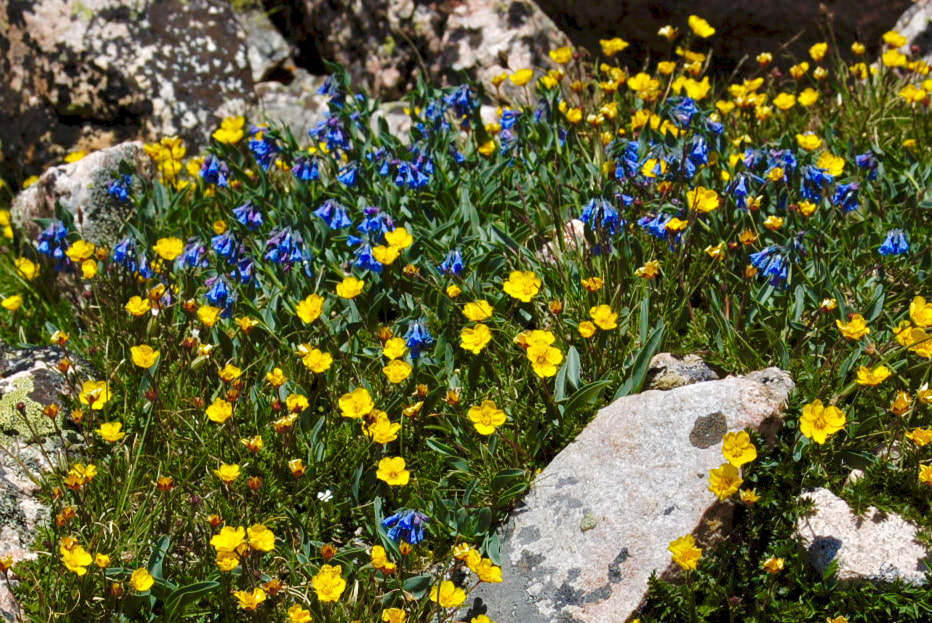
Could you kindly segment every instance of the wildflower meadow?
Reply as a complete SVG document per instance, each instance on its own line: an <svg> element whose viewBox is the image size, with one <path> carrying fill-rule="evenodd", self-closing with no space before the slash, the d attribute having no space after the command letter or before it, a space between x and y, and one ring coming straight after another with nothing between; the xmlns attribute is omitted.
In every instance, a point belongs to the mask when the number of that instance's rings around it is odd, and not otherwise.
<svg viewBox="0 0 932 623"><path fill-rule="evenodd" d="M768 53L749 60L740 79L708 75L711 27L698 17L660 31L671 47L666 59L628 68L615 61L626 42L606 39L595 56L564 48L551 51L552 66L520 68L490 85L420 86L406 97L411 136L393 135L371 99L337 68L324 86L330 114L306 136L239 117L224 119L200 155L172 136L144 146L155 176L127 168L107 184L108 194L129 208L114 240L82 240L64 208L32 240L3 217L0 337L12 345L58 345L69 392L45 408L62 445L47 473L36 474L48 512L35 537L35 560L0 559L28 620L375 622L461 621L510 623L505 612L463 617L476 584L502 581L499 527L541 470L612 399L642 391L650 358L660 352L695 353L726 374L776 365L792 373L797 386L774 445L749 431L727 436L723 464L709 475L709 495L736 506L733 525L720 546L702 549L689 534L669 545L686 581L654 581L638 619L649 621L921 621L932 617L929 589L898 584L864 590L812 572L792 538L803 487L829 486L858 510L871 505L902 514L931 536L932 346L932 177L929 66L900 51L906 40L891 31L874 58L860 44L840 50L829 39L801 60ZM855 467L864 476L845 485Z"/></svg>

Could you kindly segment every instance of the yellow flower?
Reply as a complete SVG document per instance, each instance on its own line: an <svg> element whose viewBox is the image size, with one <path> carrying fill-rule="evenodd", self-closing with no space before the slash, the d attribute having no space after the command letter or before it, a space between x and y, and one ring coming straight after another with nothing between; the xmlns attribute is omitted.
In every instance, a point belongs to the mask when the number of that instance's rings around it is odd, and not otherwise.
<svg viewBox="0 0 932 623"><path fill-rule="evenodd" d="M366 415L374 409L374 403L368 391L363 387L357 387L353 392L344 394L338 401L342 417L357 419Z"/></svg>
<svg viewBox="0 0 932 623"><path fill-rule="evenodd" d="M674 217L669 221L668 221L665 227L666 231L674 233L677 233L685 230L688 225L688 221L677 218L679 217Z"/></svg>
<svg viewBox="0 0 932 623"><path fill-rule="evenodd" d="M391 360L382 370L389 382L393 384L397 384L402 382L410 376L412 369L412 365L400 359Z"/></svg>
<svg viewBox="0 0 932 623"><path fill-rule="evenodd" d="M617 37L607 40L601 39L600 44L603 54L608 57L612 57L619 52L623 51L629 44L625 41Z"/></svg>
<svg viewBox="0 0 932 623"><path fill-rule="evenodd" d="M494 140L490 140L483 144L478 147L478 152L484 156L491 156L495 152L496 146Z"/></svg>
<svg viewBox="0 0 932 623"><path fill-rule="evenodd" d="M533 371L540 377L544 378L556 375L557 371L557 367L563 360L563 355L561 351L544 343L531 344L527 351L527 356L532 366Z"/></svg>
<svg viewBox="0 0 932 623"><path fill-rule="evenodd" d="M835 406L826 406L818 399L804 406L800 421L800 430L803 435L819 444L824 444L828 437L843 428L846 422L845 414Z"/></svg>
<svg viewBox="0 0 932 623"><path fill-rule="evenodd" d="M381 264L386 265L390 265L399 257L400 251L397 247L389 246L379 245L372 248L372 254L374 259Z"/></svg>
<svg viewBox="0 0 932 623"><path fill-rule="evenodd" d="M725 435L723 445L723 454L725 459L735 467L739 467L756 459L757 455L756 448L750 439L749 435L745 430L737 433L730 432Z"/></svg>
<svg viewBox="0 0 932 623"><path fill-rule="evenodd" d="M503 285L504 291L511 296L523 302L528 303L539 292L542 282L532 271L512 271Z"/></svg>
<svg viewBox="0 0 932 623"><path fill-rule="evenodd" d="M769 215L763 222L764 227L771 231L775 231L781 228L784 224L784 218L774 215Z"/></svg>
<svg viewBox="0 0 932 623"><path fill-rule="evenodd" d="M687 201L689 208L700 212L707 213L717 209L720 205L720 200L718 195L714 189L706 188L702 186L698 186L686 193Z"/></svg>
<svg viewBox="0 0 932 623"><path fill-rule="evenodd" d="M296 310L296 314L305 324L309 324L321 316L324 298L316 294L312 294L299 302Z"/></svg>
<svg viewBox="0 0 932 623"><path fill-rule="evenodd" d="M534 73L532 69L525 68L517 71L509 77L510 81L515 85L520 87L526 85L533 79Z"/></svg>
<svg viewBox="0 0 932 623"><path fill-rule="evenodd" d="M579 323L578 330L579 333L582 337L587 339L593 336L596 332L596 327L594 323L590 321L584 321Z"/></svg>
<svg viewBox="0 0 932 623"><path fill-rule="evenodd" d="M148 299L144 299L138 296L133 296L125 306L125 310L132 315L138 317L144 315L151 309L151 305Z"/></svg>
<svg viewBox="0 0 932 623"><path fill-rule="evenodd" d="M333 360L333 356L316 348L307 348L306 352L302 356L302 364L316 374L323 373L331 367Z"/></svg>
<svg viewBox="0 0 932 623"><path fill-rule="evenodd" d="M828 50L828 46L826 42L822 42L812 45L809 49L809 53L811 58L816 62L820 62L824 57Z"/></svg>
<svg viewBox="0 0 932 623"><path fill-rule="evenodd" d="M771 53L767 52L764 52L757 55L755 60L761 67L765 67L772 63L773 57Z"/></svg>
<svg viewBox="0 0 932 623"><path fill-rule="evenodd" d="M908 60L905 54L904 54L897 49L890 49L883 53L881 59L884 66L890 68L895 68L904 67L907 63Z"/></svg>
<svg viewBox="0 0 932 623"><path fill-rule="evenodd" d="M181 239L173 237L168 238L160 238L153 247L153 249L160 257L166 261L174 261L183 251L183 243Z"/></svg>
<svg viewBox="0 0 932 623"><path fill-rule="evenodd" d="M297 414L302 412L309 407L309 402L306 396L297 394L289 394L286 399L286 405L289 412Z"/></svg>
<svg viewBox="0 0 932 623"><path fill-rule="evenodd" d="M159 358L160 351L154 349L150 346L144 344L144 345L135 346L131 347L131 352L132 360L135 366L146 369L151 368Z"/></svg>
<svg viewBox="0 0 932 623"><path fill-rule="evenodd" d="M551 59L558 64L563 65L567 64L573 57L573 52L571 48L564 46L548 52Z"/></svg>
<svg viewBox="0 0 932 623"><path fill-rule="evenodd" d="M498 427L503 425L506 421L506 416L503 410L499 409L493 400L485 400L480 405L469 407L468 416L478 433L482 435L490 435L494 433Z"/></svg>
<svg viewBox="0 0 932 623"><path fill-rule="evenodd" d="M475 354L479 354L491 340L492 334L488 326L480 323L472 327L466 327L461 332L461 338L460 347Z"/></svg>
<svg viewBox="0 0 932 623"><path fill-rule="evenodd" d="M231 417L233 412L233 407L231 403L223 399L218 397L206 408L205 412L209 420L221 424Z"/></svg>
<svg viewBox="0 0 932 623"><path fill-rule="evenodd" d="M407 348L405 339L400 337L392 337L385 342L381 354L391 360L398 359L404 356L407 352Z"/></svg>
<svg viewBox="0 0 932 623"><path fill-rule="evenodd" d="M807 107L814 105L818 100L820 96L818 92L811 88L807 88L801 92L798 97L798 101L802 106Z"/></svg>
<svg viewBox="0 0 932 623"><path fill-rule="evenodd" d="M635 270L635 275L649 280L654 278L659 272L659 260L650 260L642 266Z"/></svg>
<svg viewBox="0 0 932 623"><path fill-rule="evenodd" d="M31 281L39 274L39 266L27 258L21 257L14 260L14 265L19 275L25 279Z"/></svg>
<svg viewBox="0 0 932 623"><path fill-rule="evenodd" d="M916 428L905 433L905 437L920 447L923 447L932 441L932 429Z"/></svg>
<svg viewBox="0 0 932 623"><path fill-rule="evenodd" d="M60 553L64 564L68 570L80 576L87 574L87 568L93 561L92 555L88 552L72 537L62 537L60 545Z"/></svg>
<svg viewBox="0 0 932 623"><path fill-rule="evenodd" d="M410 476L410 472L406 469L406 463L404 458L400 457L385 457L379 461L376 475L378 479L383 481L392 486L403 486L408 484Z"/></svg>
<svg viewBox="0 0 932 623"><path fill-rule="evenodd" d="M381 621L384 623L406 623L407 617L406 613L403 609L397 608L390 608L383 611L381 615Z"/></svg>
<svg viewBox="0 0 932 623"><path fill-rule="evenodd" d="M95 555L94 562L95 565L100 568L105 568L109 567L111 561L110 556L105 554L99 553Z"/></svg>
<svg viewBox="0 0 932 623"><path fill-rule="evenodd" d="M716 30L710 26L708 22L700 17L695 15L690 15L688 19L688 24L692 31L698 36L702 38L707 38L715 34Z"/></svg>
<svg viewBox="0 0 932 623"><path fill-rule="evenodd" d="M14 312L18 310L21 306L24 298L20 295L12 295L4 298L0 302L0 306L9 311Z"/></svg>
<svg viewBox="0 0 932 623"><path fill-rule="evenodd" d="M773 99L773 105L784 111L791 109L796 103L796 98L793 94L782 92Z"/></svg>
<svg viewBox="0 0 932 623"><path fill-rule="evenodd" d="M106 381L94 381L88 380L83 383L81 392L79 398L81 403L90 406L92 410L100 410L109 400L111 396L109 386Z"/></svg>
<svg viewBox="0 0 932 623"><path fill-rule="evenodd" d="M814 213L818 206L814 203L809 201L801 201L798 205L798 209L801 214L805 216L810 216Z"/></svg>
<svg viewBox="0 0 932 623"><path fill-rule="evenodd" d="M711 89L711 85L707 76L701 81L697 81L692 79L687 79L683 82L683 86L688 96L694 100L699 101L703 100L707 96Z"/></svg>
<svg viewBox="0 0 932 623"><path fill-rule="evenodd" d="M144 568L139 568L134 571L130 580L130 584L136 592L146 592L154 585L154 577Z"/></svg>
<svg viewBox="0 0 932 623"><path fill-rule="evenodd" d="M385 233L384 237L389 246L394 248L400 250L410 247L413 242L413 238L405 227L398 227L393 230Z"/></svg>
<svg viewBox="0 0 932 623"><path fill-rule="evenodd" d="M346 586L346 582L342 577L342 569L340 565L333 566L329 565L323 565L317 574L312 578L312 584L317 594L318 600L322 602L333 602L338 601Z"/></svg>
<svg viewBox="0 0 932 623"><path fill-rule="evenodd" d="M719 261L723 261L725 257L725 251L726 247L724 242L720 242L719 244L714 246L710 245L705 248L704 251L710 257L715 260Z"/></svg>
<svg viewBox="0 0 932 623"><path fill-rule="evenodd" d="M87 152L83 150L78 150L71 152L64 157L64 162L69 164L80 161L82 159L87 156Z"/></svg>
<svg viewBox="0 0 932 623"><path fill-rule="evenodd" d="M783 558L779 558L772 556L762 563L762 567L766 572L771 574L775 574L783 570L785 561Z"/></svg>
<svg viewBox="0 0 932 623"><path fill-rule="evenodd" d="M878 364L875 368L871 369L864 366L860 366L857 373L857 382L859 385L874 386L878 385L891 375L891 370L882 364Z"/></svg>
<svg viewBox="0 0 932 623"><path fill-rule="evenodd" d="M882 38L885 44L890 47L897 48L907 45L908 39L895 30L890 30L883 34Z"/></svg>
<svg viewBox="0 0 932 623"><path fill-rule="evenodd" d="M364 434L372 439L376 443L384 445L397 439L398 433L403 426L399 423L392 423L385 412L379 411L375 421L368 425L364 430Z"/></svg>
<svg viewBox="0 0 932 623"><path fill-rule="evenodd" d="M246 530L242 527L224 526L219 534L213 536L210 541L210 545L213 546L218 553L233 553L238 551L245 540Z"/></svg>
<svg viewBox="0 0 932 623"><path fill-rule="evenodd" d="M234 116L232 117L227 117L223 119L219 128L213 132L212 137L217 141L224 144L237 144L244 136L244 125L245 121L242 116Z"/></svg>
<svg viewBox="0 0 932 623"><path fill-rule="evenodd" d="M497 566L488 558L482 558L471 570L476 574L481 582L490 583L500 583L503 581L501 568Z"/></svg>
<svg viewBox="0 0 932 623"><path fill-rule="evenodd" d="M836 156L826 151L821 154L817 162L816 166L827 171L830 174L835 177L840 176L843 171L845 163L844 158Z"/></svg>
<svg viewBox="0 0 932 623"><path fill-rule="evenodd" d="M817 149L821 146L822 142L821 138L820 138L811 132L807 132L804 134L797 134L796 137L799 147L805 150L810 151Z"/></svg>
<svg viewBox="0 0 932 623"><path fill-rule="evenodd" d="M239 603L240 608L245 611L255 611L259 605L266 600L267 595L264 589L260 587L256 587L250 592L240 590L233 593Z"/></svg>
<svg viewBox="0 0 932 623"><path fill-rule="evenodd" d="M302 459L298 458L296 459L292 459L288 461L288 467L289 469L295 477L299 477L303 476L306 472L306 467Z"/></svg>
<svg viewBox="0 0 932 623"><path fill-rule="evenodd" d="M336 286L336 293L340 298L350 299L354 298L362 292L365 285L365 282L352 276L346 276L341 283Z"/></svg>
<svg viewBox="0 0 932 623"><path fill-rule="evenodd" d="M429 595L430 600L436 603L442 608L456 608L463 604L467 596L462 588L456 587L451 581L443 580L440 584L432 587Z"/></svg>
<svg viewBox="0 0 932 623"><path fill-rule="evenodd" d="M743 481L740 477L739 469L730 463L723 463L719 468L710 470L709 490L716 495L723 501L738 491Z"/></svg>
<svg viewBox="0 0 932 623"><path fill-rule="evenodd" d="M388 560L387 555L383 547L377 545L372 548L371 555L371 560L373 567L387 573L394 571L396 567L395 563Z"/></svg>
<svg viewBox="0 0 932 623"><path fill-rule="evenodd" d="M684 571L692 570L696 569L698 562L701 558L703 549L695 547L695 541L691 535L687 535L676 539L668 545L668 550L671 552L673 561Z"/></svg>
<svg viewBox="0 0 932 623"><path fill-rule="evenodd" d="M223 367L219 373L221 381L228 383L237 379L243 374L243 371L238 368L231 363L229 363Z"/></svg>
<svg viewBox="0 0 932 623"><path fill-rule="evenodd" d="M918 326L923 328L932 326L932 302L927 302L922 296L917 296L910 302L909 314L912 321Z"/></svg>
<svg viewBox="0 0 932 623"><path fill-rule="evenodd" d="M932 485L932 465L919 465L919 481L924 484Z"/></svg>
<svg viewBox="0 0 932 623"><path fill-rule="evenodd" d="M589 313L590 317L596 326L603 330L610 330L618 327L617 322L618 314L612 311L611 307L605 304L589 308Z"/></svg>
<svg viewBox="0 0 932 623"><path fill-rule="evenodd" d="M756 503L760 498L755 489L743 489L739 491L739 497L742 503L749 505Z"/></svg>
<svg viewBox="0 0 932 623"><path fill-rule="evenodd" d="M265 552L273 551L275 548L275 537L274 533L262 524L256 524L247 529L248 543L251 548L256 551Z"/></svg>
<svg viewBox="0 0 932 623"><path fill-rule="evenodd" d="M206 327L210 328L214 326L218 320L222 311L220 308L208 305L205 305L198 308L197 313L198 318Z"/></svg>
<svg viewBox="0 0 932 623"><path fill-rule="evenodd" d="M898 391L893 402L891 405L890 409L895 415L900 416L908 412L912 404L912 398L906 391Z"/></svg>
<svg viewBox="0 0 932 623"><path fill-rule="evenodd" d="M862 43L858 42L854 42L851 46L851 50L854 55L859 56L863 55L866 51L866 47Z"/></svg>
<svg viewBox="0 0 932 623"><path fill-rule="evenodd" d="M229 464L221 463L219 469L214 470L214 474L224 482L224 483L229 484L233 483L241 474L241 467L237 464Z"/></svg>
<svg viewBox="0 0 932 623"><path fill-rule="evenodd" d="M670 75L675 71L676 67L676 61L663 61L658 63L658 73L665 75Z"/></svg>
<svg viewBox="0 0 932 623"><path fill-rule="evenodd" d="M789 68L790 75L795 79L800 79L808 72L809 68L809 63L804 61Z"/></svg>
<svg viewBox="0 0 932 623"><path fill-rule="evenodd" d="M78 240L72 244L66 252L66 254L71 261L77 264L92 257L96 249L95 245L84 240Z"/></svg>
<svg viewBox="0 0 932 623"><path fill-rule="evenodd" d="M126 433L121 431L122 425L120 422L107 422L102 424L95 432L103 439L108 442L115 443L124 437Z"/></svg>
<svg viewBox="0 0 932 623"><path fill-rule="evenodd" d="M486 299L481 299L476 301L466 304L462 312L465 317L471 321L476 322L480 322L490 318L493 314L493 309Z"/></svg>
<svg viewBox="0 0 932 623"><path fill-rule="evenodd" d="M657 35L663 37L672 42L678 35L678 29L670 25L665 25L659 29Z"/></svg>
<svg viewBox="0 0 932 623"><path fill-rule="evenodd" d="M462 290L459 286L455 284L450 284L446 289L446 294L451 298L456 298L462 294Z"/></svg>
<svg viewBox="0 0 932 623"><path fill-rule="evenodd" d="M587 291L591 292L595 292L599 290L604 286L604 282L601 278L597 277L592 277L581 280L581 284Z"/></svg>
<svg viewBox="0 0 932 623"><path fill-rule="evenodd" d="M862 315L858 314L853 314L847 323L843 323L839 320L836 320L836 325L844 337L854 340L859 340L870 333L870 329Z"/></svg>
<svg viewBox="0 0 932 623"><path fill-rule="evenodd" d="M313 621L310 611L297 604L290 606L287 611L289 623L310 623Z"/></svg>

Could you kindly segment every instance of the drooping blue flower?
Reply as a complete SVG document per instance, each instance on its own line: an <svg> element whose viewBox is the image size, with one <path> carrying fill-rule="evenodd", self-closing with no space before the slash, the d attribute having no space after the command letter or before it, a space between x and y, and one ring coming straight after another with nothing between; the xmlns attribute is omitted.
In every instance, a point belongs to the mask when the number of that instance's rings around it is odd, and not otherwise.
<svg viewBox="0 0 932 623"><path fill-rule="evenodd" d="M292 173L296 179L307 182L319 179L319 168L317 159L309 156L300 156L295 159L295 163L292 168Z"/></svg>
<svg viewBox="0 0 932 623"><path fill-rule="evenodd" d="M248 147L256 160L263 170L268 170L269 166L274 162L281 149L273 134L266 128L255 126L250 127L250 139L248 143Z"/></svg>
<svg viewBox="0 0 932 623"><path fill-rule="evenodd" d="M779 246L772 245L750 255L750 259L751 265L758 269L762 274L770 278L769 284L775 287L785 287L788 276L789 266Z"/></svg>
<svg viewBox="0 0 932 623"><path fill-rule="evenodd" d="M856 181L846 184L839 184L836 189L833 199L834 204L842 206L843 212L847 213L859 209L859 185Z"/></svg>
<svg viewBox="0 0 932 623"><path fill-rule="evenodd" d="M637 224L651 235L664 241L667 237L668 233L665 225L674 217L665 213L659 213L656 215L647 215L638 220Z"/></svg>
<svg viewBox="0 0 932 623"><path fill-rule="evenodd" d="M454 112L457 118L461 123L461 129L469 129L470 119L473 112L479 105L479 103L472 88L467 85L459 86L453 93L444 96L444 101Z"/></svg>
<svg viewBox="0 0 932 623"><path fill-rule="evenodd" d="M671 100L674 105L670 110L670 115L677 127L684 128L689 127L694 117L700 112L696 103L691 97L682 97Z"/></svg>
<svg viewBox="0 0 932 623"><path fill-rule="evenodd" d="M330 230L336 230L349 227L352 223L348 216L346 207L334 199L328 199L318 208L314 212L314 214L324 220Z"/></svg>
<svg viewBox="0 0 932 623"><path fill-rule="evenodd" d="M381 273L383 265L374 258L371 244L363 241L354 251L355 258L354 266L364 270L369 270L376 273Z"/></svg>
<svg viewBox="0 0 932 623"><path fill-rule="evenodd" d="M67 241L67 230L62 222L57 220L50 223L39 235L37 241L37 251L42 254L54 259L56 261L55 268L58 271L63 271L70 265L70 261L66 254L70 245Z"/></svg>
<svg viewBox="0 0 932 623"><path fill-rule="evenodd" d="M415 545L421 542L425 538L424 529L426 525L430 520L428 516L420 511L408 509L401 509L394 514L382 520L382 527L387 530L388 537L397 543L402 540L411 545Z"/></svg>
<svg viewBox="0 0 932 623"><path fill-rule="evenodd" d="M339 116L327 115L329 116L320 122L307 133L313 138L316 144L322 141L326 143L328 150L333 151L337 149L349 150L352 146L350 135Z"/></svg>
<svg viewBox="0 0 932 623"><path fill-rule="evenodd" d="M147 258L144 253L139 252L135 239L131 237L127 237L119 242L114 248L112 256L114 261L122 266L132 273L147 279L153 277L153 272Z"/></svg>
<svg viewBox="0 0 932 623"><path fill-rule="evenodd" d="M208 289L206 293L206 298L211 305L218 307L225 308L229 302L232 291L228 282L222 277L211 277L205 282Z"/></svg>
<svg viewBox="0 0 932 623"><path fill-rule="evenodd" d="M411 355L412 359L418 359L421 354L421 350L428 347L434 343L434 339L427 328L426 324L426 320L422 318L411 323L404 336L407 347Z"/></svg>
<svg viewBox="0 0 932 623"><path fill-rule="evenodd" d="M638 152L639 144L635 141L627 141L621 151L616 157L616 168L615 175L617 179L622 180L628 177L634 177L638 175L642 164L639 158Z"/></svg>
<svg viewBox="0 0 932 623"><path fill-rule="evenodd" d="M325 95L330 97L330 103L339 108L342 108L344 103L344 94L338 81L334 75L329 75L321 86L316 92L320 95Z"/></svg>
<svg viewBox="0 0 932 623"><path fill-rule="evenodd" d="M356 183L357 167L356 163L352 163L341 170L337 176L338 181L347 186L352 186Z"/></svg>
<svg viewBox="0 0 932 623"><path fill-rule="evenodd" d="M461 253L457 248L449 252L443 262L438 267L439 272L446 275L458 275L462 273L465 265Z"/></svg>
<svg viewBox="0 0 932 623"><path fill-rule="evenodd" d="M910 249L909 243L903 230L897 228L888 232L884 241L879 247L878 252L883 256L898 255L908 253Z"/></svg>
<svg viewBox="0 0 932 623"><path fill-rule="evenodd" d="M235 263L238 259L243 246L232 231L228 231L211 238L211 247L217 255L225 259L230 263Z"/></svg>
<svg viewBox="0 0 932 623"><path fill-rule="evenodd" d="M394 229L394 222L390 215L376 207L370 206L363 209L364 218L362 222L357 226L357 230L362 233L367 234L374 239L378 239L386 233Z"/></svg>
<svg viewBox="0 0 932 623"><path fill-rule="evenodd" d="M250 201L232 210L238 222L246 226L253 231L257 230L264 224L264 219L261 211L255 206Z"/></svg>
<svg viewBox="0 0 932 623"><path fill-rule="evenodd" d="M593 198L584 207L580 219L592 229L599 228L610 235L614 235L627 223L620 216L616 208L607 200L600 198ZM625 202L630 205L632 198L626 196L622 196Z"/></svg>
<svg viewBox="0 0 932 623"><path fill-rule="evenodd" d="M728 191L735 200L738 207L744 209L747 207L747 198L749 190L748 191L747 176L739 173L731 184Z"/></svg>
<svg viewBox="0 0 932 623"><path fill-rule="evenodd" d="M109 182L107 189L109 195L113 197L118 201L122 203L128 200L130 191L132 186L132 175L122 175L119 179Z"/></svg>
<svg viewBox="0 0 932 623"><path fill-rule="evenodd" d="M190 238L183 253L182 262L187 266L193 268L199 267L205 268L209 265L206 258L207 254L207 248L198 238Z"/></svg>
<svg viewBox="0 0 932 623"><path fill-rule="evenodd" d="M800 193L804 198L817 203L821 201L824 188L833 182L833 176L822 169L811 165L803 168L802 173L803 173L801 182Z"/></svg>
<svg viewBox="0 0 932 623"><path fill-rule="evenodd" d="M223 187L227 186L229 182L230 173L228 165L212 154L210 154L205 159L200 170L200 175L206 184L211 184Z"/></svg>
<svg viewBox="0 0 932 623"><path fill-rule="evenodd" d="M868 179L876 179L878 172L879 160L872 150L868 150L867 152L855 156L855 160L858 167L868 172Z"/></svg>

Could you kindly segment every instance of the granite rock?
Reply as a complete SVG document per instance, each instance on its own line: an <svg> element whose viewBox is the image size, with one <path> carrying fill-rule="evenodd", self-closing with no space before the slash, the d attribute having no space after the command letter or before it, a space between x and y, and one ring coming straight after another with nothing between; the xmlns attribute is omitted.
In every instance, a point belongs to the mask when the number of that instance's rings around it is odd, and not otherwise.
<svg viewBox="0 0 932 623"><path fill-rule="evenodd" d="M837 562L837 580L842 583L871 581L876 584L890 584L897 580L916 585L925 585L926 561L930 561L928 549L917 540L917 528L895 513L887 513L870 506L861 517L856 516L846 502L824 487L804 492L801 498L811 500L816 505L813 511L799 518L797 526L798 537L808 556L809 562L818 573L824 573L833 562Z"/></svg>
<svg viewBox="0 0 932 623"><path fill-rule="evenodd" d="M932 0L913 0L913 4L900 16L893 29L897 31L909 40L907 48L914 47L916 56L923 58L928 63L932 63Z"/></svg>
<svg viewBox="0 0 932 623"><path fill-rule="evenodd" d="M721 503L708 489L709 471L723 464L722 439L726 431L762 428L778 421L794 385L788 374L773 367L746 375L624 397L601 410L587 428L542 471L520 507L510 516L501 552L504 583L481 585L474 593L473 613L484 608L491 619L539 623L562 620L583 623L617 623L631 618L647 593L650 574L674 576L668 544L684 534L698 533L700 546L708 547L717 527L728 526L732 502Z"/></svg>
<svg viewBox="0 0 932 623"><path fill-rule="evenodd" d="M713 370L698 356L694 354L690 354L679 356L668 353L659 353L650 360L648 371L648 389L668 390L690 384L720 379L717 373Z"/></svg>
<svg viewBox="0 0 932 623"><path fill-rule="evenodd" d="M18 194L10 208L13 221L30 239L34 239L41 229L34 219L55 218L56 204L71 214L74 224L74 229L84 238L96 243L108 244L114 242L124 219L134 208L133 202L121 202L108 193L108 183L117 178L122 166L134 171L135 185L142 179L152 179L154 169L140 142L128 142L90 154L79 161L50 168L40 178L38 182Z"/></svg>

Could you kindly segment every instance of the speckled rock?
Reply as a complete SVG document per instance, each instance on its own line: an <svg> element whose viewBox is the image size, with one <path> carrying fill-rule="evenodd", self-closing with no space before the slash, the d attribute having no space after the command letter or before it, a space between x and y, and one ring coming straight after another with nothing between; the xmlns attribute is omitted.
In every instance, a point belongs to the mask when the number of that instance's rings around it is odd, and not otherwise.
<svg viewBox="0 0 932 623"><path fill-rule="evenodd" d="M712 380L716 380L720 377L698 356L694 354L690 354L679 356L668 353L659 353L650 360L648 371L648 389L667 390L690 384Z"/></svg>
<svg viewBox="0 0 932 623"><path fill-rule="evenodd" d="M278 72L293 72L295 64L291 61L292 47L271 21L266 11L251 10L237 15L245 34L246 39L249 63L253 80L256 84L268 80Z"/></svg>
<svg viewBox="0 0 932 623"><path fill-rule="evenodd" d="M256 92L258 103L253 115L259 121L288 127L301 145L309 142L307 132L325 118L328 111L328 97L317 93L326 78L312 75L302 69L295 69L294 79L287 84L275 81L264 82L256 84Z"/></svg>
<svg viewBox="0 0 932 623"><path fill-rule="evenodd" d="M481 584L471 595L477 598L470 616L483 609L492 620L530 623L569 621L576 623L621 623L633 615L646 594L651 573L673 577L668 543L686 534L698 533L699 546L708 547L712 536L729 525L731 502L720 503L708 489L709 471L723 463L722 438L727 431L762 428L778 421L794 383L786 372L772 368L746 375L624 397L601 410L587 428L541 472L524 502L510 517L502 547L503 584Z"/></svg>
<svg viewBox="0 0 932 623"><path fill-rule="evenodd" d="M932 0L913 0L913 4L902 14L893 28L909 40L907 47L915 46L917 54L927 62L932 63Z"/></svg>
<svg viewBox="0 0 932 623"><path fill-rule="evenodd" d="M619 36L631 44L621 57L639 67L646 52L665 56L670 50L668 42L657 34L659 28L669 24L688 34L687 18L693 13L704 17L717 32L714 36L698 44L702 49L713 49L714 63L724 70L732 68L745 56L752 60L751 67L756 68L753 58L760 52L771 52L776 60L786 53L801 59L808 58L808 48L816 42L825 41L825 24L831 22L832 38L844 55L849 53L850 44L857 40L867 44L873 53L878 49L881 35L893 27L897 19L911 4L911 0L830 0L823 2L804 0L716 0L697 3L692 0L667 0L663 3L646 0L627 0L615 2L596 0L537 0L537 4L576 43L595 53L600 53L599 40Z"/></svg>
<svg viewBox="0 0 932 623"><path fill-rule="evenodd" d="M464 74L474 79L485 79L508 68L512 70L549 63L548 50L570 42L532 0L354 0L343 2L328 0L289 0L283 3L266 0L266 8L276 8L269 16L301 51L296 61L316 74L325 72L324 61L337 62L347 67L358 84L367 86L373 94L395 100L415 86L418 75L426 73L429 78L459 85Z"/></svg>
<svg viewBox="0 0 932 623"><path fill-rule="evenodd" d="M33 220L43 218L54 218L57 203L73 216L75 230L83 237L95 243L112 243L118 234L123 220L133 208L132 202L120 202L108 193L108 183L116 178L122 165L134 171L135 183L141 178L150 179L154 173L154 169L140 142L129 142L90 154L77 162L51 168L42 175L37 183L23 191L15 198L10 210L15 224L31 238L35 238L41 228Z"/></svg>
<svg viewBox="0 0 932 623"><path fill-rule="evenodd" d="M823 487L804 492L800 499L810 499L816 505L812 512L799 518L797 526L798 537L802 546L806 550L810 564L820 573L824 573L832 562L837 562L837 579L843 583L870 581L881 584L889 584L897 580L916 585L925 584L925 561L930 561L928 551L918 540L916 527L895 513L887 513L870 506L861 517L856 516L845 501Z"/></svg>
<svg viewBox="0 0 932 623"><path fill-rule="evenodd" d="M16 122L0 124L0 136L5 164L15 176L34 172L83 139L94 136L102 143L138 138L149 140L165 135L181 135L191 146L203 141L224 115L241 111L252 98L252 84L244 36L226 0L161 0L153 3L140 0L0 0L0 116Z"/></svg>
<svg viewBox="0 0 932 623"><path fill-rule="evenodd" d="M65 354L55 346L27 349L11 349L0 342L0 443L6 451L0 452L0 555L12 555L15 561L34 558L35 554L31 549L36 525L48 517L47 509L37 500L38 485L34 481L40 473L49 469L58 460L61 449L60 438L56 433L52 420L43 414L44 407L53 403L61 404L61 395L68 391L64 378L56 366ZM0 616L9 621L19 620L17 604L6 583L0 578ZM11 580L16 581L15 573L11 573Z"/></svg>

